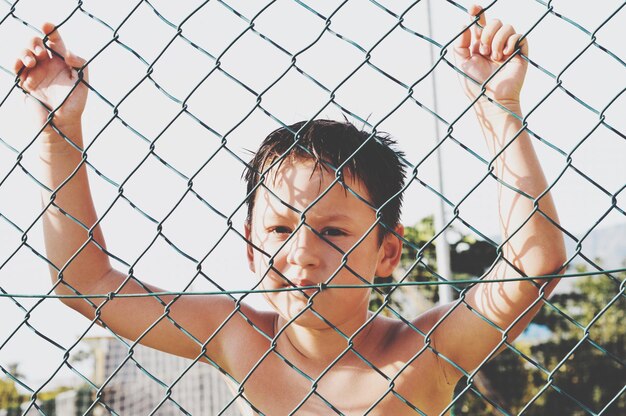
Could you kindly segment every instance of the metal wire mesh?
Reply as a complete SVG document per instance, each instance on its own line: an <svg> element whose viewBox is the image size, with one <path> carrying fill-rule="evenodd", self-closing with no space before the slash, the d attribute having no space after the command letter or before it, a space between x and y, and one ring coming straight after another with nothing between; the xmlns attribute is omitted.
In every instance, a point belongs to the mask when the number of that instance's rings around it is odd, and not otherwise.
<svg viewBox="0 0 626 416"><path fill-rule="evenodd" d="M530 66L550 82L548 91L537 98L522 120L522 129L508 139L511 144L524 130L558 157L560 169L544 192L535 199L510 184L502 183L535 203L535 212L543 214L538 205L542 197L562 183L564 175L575 175L606 198L605 209L583 234L574 233L544 215L575 246L562 269L582 259L593 271L568 271L549 275L546 279L590 276L612 282L611 300L588 322L579 322L539 290L539 297L507 328L501 328L482 317L502 334L502 340L475 370L469 373L436 350L430 336L457 307L467 305L464 298L472 285L484 283L479 277L451 281L449 276L442 276L423 258L427 249L443 238L444 231L460 224L496 248L497 260L507 262L501 249L518 231L498 243L462 215L462 208L482 184L497 178L493 175L494 158L486 158L462 140L463 132L459 125L478 99L457 111L442 110L413 94L437 72L447 67L465 76L450 57L451 45L465 29L460 29L448 38L437 38L407 24L407 16L424 2L409 2L404 9L372 0L359 3L388 24L371 44L364 46L332 26L349 1L330 6L299 1L285 2L272 1L255 11L228 1L201 2L174 19L162 12L158 2L140 0L115 25L98 16L97 5L78 0L56 25L60 30L80 19L106 34L107 41L87 56L87 64L96 69L100 58L113 48L123 48L142 72L115 98L105 85L84 82L81 67L76 85L86 84L106 117L83 148L57 130L83 156L80 166L56 189L48 189L25 161L46 126L38 126L34 135L16 147L14 138L0 136L0 149L12 161L1 169L0 190L18 175L26 175L34 186L50 193L38 215L25 221L0 207L0 219L9 234L18 239L0 259L0 299L9 300L21 314L2 337L0 352L25 328L59 351L60 357L46 379L35 385L3 364L0 370L30 396L21 411L53 415L41 397L59 372L69 369L89 387L78 414L123 414L119 407L108 401L106 391L126 365L134 365L163 391L149 414L165 414L166 406L181 414L190 413L172 392L201 359L210 362L236 388L233 396L220 411L221 415L235 410L235 402L244 402L258 413L264 413L245 393L256 371L273 356L291 367L294 378L311 384L309 391L289 413L304 412L311 396L325 405L322 414L351 413L334 405L319 389L320 382L347 353L357 354L369 369L383 377L389 388L380 397L372 398L365 414L377 414L381 400L391 395L405 404L407 413L427 414L398 391L395 384L403 371L425 351L431 351L467 376L441 413L455 411L467 395L487 403L494 414L513 413L475 383L476 378L501 347L524 363L527 371L541 377L541 385L517 413L532 413L535 405L551 391L571 402L584 414L615 414L624 408L625 385L599 408L593 408L559 385L556 375L584 348L593 348L618 367L624 381L625 357L604 348L591 334L592 327L610 310L624 309L625 291L624 267L606 268L585 253L585 242L609 215L626 216L620 200L626 184L610 189L578 167L575 158L597 129L605 129L621 141L626 139L618 124L606 115L624 97L626 65L621 55L600 43L596 34L610 22L624 22L624 2L618 4L593 29L582 26L549 1L527 1L524 7L538 7L543 11L523 35L527 38L548 19L555 19L586 38L586 44L557 72L524 55ZM247 242L235 218L244 212L245 196L229 205L219 201L220 196L199 193L197 183L216 160L224 157L241 168L248 164L236 148L238 131L260 114L280 126L290 125L272 111L271 94L282 80L296 72L323 96L306 118L313 121L331 106L371 130L370 140L375 140L374 134L407 103L430 115L446 132L417 162L409 153L403 161L410 172L401 192L408 194L417 187L444 201L453 215L422 247L404 239L417 253L410 267L392 283L361 283L383 297L382 303L355 335L347 336L315 310L315 294L304 309L272 337L246 316L244 303L251 295L264 292L258 284L247 290L226 289L202 267L228 237ZM55 197L83 166L115 194L101 207L97 224L87 225L60 209L88 233L89 237L65 265L53 264L34 240L44 211L56 207ZM111 300L144 297L156 298L163 308L161 316L132 342L110 332L124 351L123 359L104 380L97 381L70 359L96 324L108 328L100 313ZM333 329L346 341L346 348L315 378L289 361L275 346L287 327L308 310ZM424 340L424 346L391 378L353 347L355 338L382 313L399 319ZM580 336L567 354L556 364L542 362L510 341L508 333L537 303L580 330ZM207 346L234 316L242 317L271 345L243 378L235 378L207 355ZM191 338L202 352L171 380L163 380L136 358L140 343L163 320L179 327L181 336ZM116 292L84 295L63 280L63 273L89 244L95 244L121 267L127 278ZM594 122L589 131L578 131L575 145L567 147L532 128L531 116L541 112L547 100L562 92L592 115ZM123 203L151 225L156 231L131 261L101 246L92 233ZM400 288L449 285L457 291L456 303L427 333L414 326L392 302ZM458 197L449 197L420 174L438 149L449 149L451 145L483 166L481 176ZM200 340L170 315L173 306L182 296L225 295L233 299L234 309L209 339ZM342 89L365 68L404 92L374 123L339 100ZM32 317L47 299L80 298L93 305L95 316L70 344L57 342L53 329L32 324ZM134 270L149 259L151 248L164 242L196 270L180 290L155 293L138 279ZM610 99L593 105L564 80L578 61L592 50L619 68L618 88L610 92ZM371 58L381 45L400 33L412 42L439 52L426 72L408 82L392 74L382 62ZM221 225L213 231L212 243L198 255L179 244L166 231L171 218L191 196ZM260 87L250 84L222 61L250 36L289 62ZM146 165L155 162L186 184L182 193L164 203L157 215L142 207L145 203L127 190ZM275 7L296 8L320 27L308 44L293 50L260 29L258 23ZM159 145L184 118L213 140L211 151L193 168L183 167L159 152ZM308 49L330 38L360 56L360 63L329 83L301 64ZM142 156L133 162L124 177L114 178L97 162L98 147L117 126L123 126L132 142L144 144ZM25 252L56 271L58 280L45 294L12 293L4 288L12 277L11 264ZM237 110L234 122L211 119L194 100L203 100L202 87L216 79L236 86L249 100ZM239 22L241 30L212 51L187 32L188 23L211 7ZM159 79L159 67L175 44L207 60L200 77L189 76L172 89ZM154 51L147 56L124 39L124 33L141 10L151 12L156 24L151 30L167 33L153 40ZM135 91L149 85L169 107L166 112L138 121L128 109ZM4 1L0 28L16 23L27 27L34 36L45 36L20 12L24 0ZM0 110L12 104L10 98L26 94L11 69L0 65L5 78ZM311 289L354 288L331 283L334 276L347 265L347 258L380 222L380 217L352 249L342 253L342 261L337 271L322 284ZM408 278L411 271L422 268L434 276L431 281L417 282ZM146 292L141 294L118 294L128 281L138 282ZM448 0L449 12L467 17L467 10L462 4ZM306 209L295 232L304 227L325 238L306 223ZM56 295L56 286L67 286L75 295ZM214 290L193 290L196 284L211 284ZM47 124L52 124L56 109L51 107ZM499 7L495 0L484 9ZM302 290L286 287L275 291ZM312 205L329 192L327 188ZM517 278L530 281L535 275ZM159 128L145 129L151 122ZM481 87L484 95L489 78ZM339 174L333 183L342 183ZM192 146L182 151L195 152ZM99 306L93 301L105 299Z"/></svg>

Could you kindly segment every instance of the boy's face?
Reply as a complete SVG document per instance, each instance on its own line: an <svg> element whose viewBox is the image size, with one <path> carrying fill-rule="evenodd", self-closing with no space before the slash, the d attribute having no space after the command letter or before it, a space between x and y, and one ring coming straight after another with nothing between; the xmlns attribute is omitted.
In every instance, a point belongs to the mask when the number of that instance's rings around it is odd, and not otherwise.
<svg viewBox="0 0 626 416"><path fill-rule="evenodd" d="M300 214L284 205L278 198L302 212L326 190L334 180L334 175L324 169L314 169L314 161L284 161L277 172L270 172L265 184L276 196L261 187L257 189L251 224L246 230L247 237L258 247L273 257L273 270L268 271L270 258L248 246L248 256L250 267L262 280L262 289L276 289L297 286L310 286L325 282L340 268L339 272L330 280L329 285L354 285L365 284L350 269L367 281L372 282L374 275L389 276L400 259L401 243L393 234L388 234L380 245L376 227L349 255L346 267L341 267L343 254L303 225L289 238L300 222ZM375 211L337 182L330 190L306 212L306 223L345 253L354 247L376 220ZM323 289L312 300L314 310L337 327L357 313L367 311L370 289L337 289ZM284 319L291 319L306 306L309 300L302 291L264 293L265 298ZM308 310L296 321L302 325L322 328L328 326ZM366 189L349 175L345 175L345 182L353 191L366 200L371 200ZM314 289L305 292L311 297L315 293ZM396 230L400 235L403 229L399 225ZM286 281L280 274L289 279L293 285Z"/></svg>

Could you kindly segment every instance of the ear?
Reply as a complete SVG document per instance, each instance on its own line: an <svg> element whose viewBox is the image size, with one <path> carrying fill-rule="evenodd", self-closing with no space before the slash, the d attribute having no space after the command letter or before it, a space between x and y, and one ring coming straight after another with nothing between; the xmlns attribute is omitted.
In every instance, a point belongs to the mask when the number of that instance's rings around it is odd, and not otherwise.
<svg viewBox="0 0 626 416"><path fill-rule="evenodd" d="M387 233L379 249L379 257L375 275L383 277L391 276L393 272L399 263L401 258L403 245L402 240L392 233ZM403 225L399 224L394 228L395 233L400 236L404 237L404 229Z"/></svg>
<svg viewBox="0 0 626 416"><path fill-rule="evenodd" d="M254 255L254 250L253 245L249 243L251 240L251 224L246 221L244 225L244 231L245 237L248 242L246 245L246 251L249 268L253 273L255 272Z"/></svg>

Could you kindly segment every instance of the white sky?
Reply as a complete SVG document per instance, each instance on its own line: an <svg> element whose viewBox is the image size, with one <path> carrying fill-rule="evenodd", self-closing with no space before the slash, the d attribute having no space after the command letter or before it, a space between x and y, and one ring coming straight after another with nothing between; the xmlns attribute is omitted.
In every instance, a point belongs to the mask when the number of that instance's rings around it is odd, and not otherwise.
<svg viewBox="0 0 626 416"><path fill-rule="evenodd" d="M336 91L336 101L373 125L383 121L377 129L393 134L410 162L418 163L435 144L434 118L409 100L387 119L386 115L406 96L407 91L366 65ZM564 87L600 111L626 84L626 67L592 45L561 77ZM559 89L528 117L529 128L569 154L596 124L599 118ZM341 120L342 112L332 104L326 106L329 94L292 69L285 77L262 96L262 106L287 125L314 116ZM257 98L217 71L188 99L189 110L222 135L229 131L254 107ZM249 31L221 59L221 67L259 93L267 88L290 64L291 58ZM612 194L626 184L626 140L601 125L572 155L573 164ZM203 258L226 227L225 222L189 195L165 222L162 231L177 246L196 259ZM159 222L169 213L186 189L186 181L151 157L124 186L124 194ZM183 114L156 143L156 152L182 173L190 177L218 147L220 139ZM324 21L293 1L276 1L255 22L255 28L293 54L314 41L324 27ZM611 199L570 169L553 190L563 226L579 237L611 207ZM90 162L115 182L121 183L148 153L148 144L117 121L104 130L88 153ZM591 41L588 35L550 14L529 35L531 58L556 75ZM409 86L430 68L429 44L398 28L372 51L370 61ZM154 66L153 78L173 95L183 100L213 67L214 61L178 38ZM332 90L365 59L362 51L327 32L315 45L297 58L298 66ZM145 75L147 66L115 42L90 63L91 85L115 105ZM39 188L18 168L0 185L0 213L28 231L28 243L43 253L40 213ZM194 189L219 210L230 215L245 195L241 164L223 151L194 178ZM102 222L109 250L132 264L156 234L156 226L120 200ZM23 326L0 350L0 365L18 361L33 387L52 376L64 354ZM184 35L216 57L248 25L219 2L210 2L182 26ZM146 80L119 107L119 116L152 141L181 108ZM367 0L351 0L333 18L330 28L369 50L397 21ZM135 267L137 277L170 290L180 290L195 273L195 266L160 239ZM120 39L151 63L175 33L143 3L118 32ZM247 269L242 241L231 232L203 264L203 269L226 289L249 289L255 280ZM24 247L0 269L0 287L10 293L45 293L51 288L45 263ZM46 300L32 312L28 322L63 346L69 348L90 323L55 300ZM445 195L457 203L485 173L485 166L452 142L443 145L443 172ZM79 11L61 28L68 45L79 55L90 58L112 39L112 31ZM0 108L0 138L22 152L39 129L24 117L21 92L15 90ZM495 186L488 180L460 206L461 216L486 235L497 235ZM229 148L246 161L263 137L280 125L258 109L227 137ZM592 31L623 3L618 0L595 2L553 1L554 9ZM435 71L439 114L451 122L467 104L452 70L443 63ZM491 13L523 33L546 12L545 6L535 1L500 0ZM21 0L13 13L37 27L44 21L60 22L74 10L76 2ZM34 32L10 16L0 26L0 65L7 69ZM469 18L446 1L432 1L433 39L446 44ZM436 200L431 192L414 183L405 194L403 222L410 226L435 210ZM596 33L597 42L625 61L626 6ZM554 80L531 66L522 95L523 107L527 113L556 85ZM84 9L116 28L135 6L123 1L83 1ZM92 93L84 115L85 141L90 143L112 116L112 109ZM0 343L4 342L24 318L24 313L8 298L0 298ZM473 117L466 116L455 125L458 139L486 158L486 149ZM201 1L170 2L160 0L151 2L164 17L178 25ZM539 142L536 146L549 181L554 180L566 164L566 158ZM0 219L0 264L4 263L21 243L21 235L5 221ZM117 188L95 175L91 175L96 207L102 214L117 195ZM605 122L626 133L626 94L622 94L605 113ZM405 15L405 27L427 34L426 2L422 1ZM413 97L432 108L432 82L430 77L414 88ZM16 154L0 143L0 176L3 180L16 161ZM232 1L227 3L250 19L259 9L259 2ZM23 164L34 175L38 170L37 143L25 150ZM436 165L432 157L419 168L418 177L434 186ZM315 1L314 6L327 17L341 2ZM3 97L10 91L14 78L0 71L0 91ZM602 221L600 228L626 221L615 209ZM398 15L413 2L380 1ZM235 228L242 230L243 208L234 217ZM0 18L9 12L10 6L0 1ZM62 370L52 383L68 378L70 372ZM210 285L198 283L195 290L214 290ZM18 299L28 309L35 299ZM624 192L618 198L618 205L625 209ZM264 308L258 297L250 302ZM106 334L101 330L92 330L89 335Z"/></svg>

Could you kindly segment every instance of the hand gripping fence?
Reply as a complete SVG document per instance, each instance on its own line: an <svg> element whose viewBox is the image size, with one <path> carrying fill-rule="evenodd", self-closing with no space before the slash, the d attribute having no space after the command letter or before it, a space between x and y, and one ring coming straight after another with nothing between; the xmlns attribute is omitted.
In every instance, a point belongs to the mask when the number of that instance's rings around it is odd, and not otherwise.
<svg viewBox="0 0 626 416"><path fill-rule="evenodd" d="M465 375L441 414L471 414L472 403L480 403L488 414L546 414L550 401L567 404L574 414L609 415L626 411L626 351L608 349L591 332L603 317L624 312L626 297L625 268L606 268L585 253L584 244L608 215L626 216L625 209L618 203L626 184L611 191L574 164L574 157L597 129L606 129L620 140L626 140L625 133L605 115L611 106L624 99L626 66L621 55L600 44L595 34L615 18L626 24L625 2L616 5L594 29L576 22L551 1L527 0L523 5L541 8L542 13L524 34L525 38L551 17L586 37L588 43L556 74L528 56L522 58L551 80L551 88L521 118L522 127L490 161L461 141L458 123L486 92L486 86L499 70L482 84L480 96L451 118L437 112L437 108L415 98L413 93L436 70L446 66L475 83L450 59L452 45L465 28L444 40L407 25L404 18L424 1L415 1L396 11L374 0L360 2L395 23L368 49L331 26L333 21L351 1L338 2L333 10L318 11L315 2L291 1L293 5L319 21L321 30L309 44L294 54L256 26L267 11L286 2L271 1L253 14L241 11L229 1L204 1L180 20L169 19L156 1L138 1L116 27L92 12L90 2L78 1L57 25L58 29L81 19L110 33L108 41L78 70L79 78L75 86L86 84L93 98L112 109L112 117L83 149L54 124L55 108L49 108L48 120L25 145L17 146L0 132L0 151L11 155L12 164L0 167L0 192L14 176L25 175L38 187L50 193L40 212L25 225L0 208L0 218L4 231L20 238L19 243L0 253L0 301L10 301L23 317L0 334L0 367L5 385L14 385L22 398L12 403L3 401L4 390L0 391L0 414L66 414L58 407L63 393L49 400L57 375L69 369L83 383L72 411L76 414L239 414L235 402L243 402L259 414L264 414L246 395L246 388L256 371L270 356L281 360L293 370L293 374L310 384L310 390L289 413L298 414L311 396L325 405L324 414L344 413L319 390L320 381L349 353L357 355L369 369L385 379L389 388L363 413L379 414L376 406L390 394L406 404L407 413L428 414L394 389L402 372L428 349ZM375 208L377 220L350 250L343 251L307 223L307 212L338 183L367 203L343 182L342 170L352 157L339 166L326 166L336 173L334 181L304 211L291 207L301 218L297 227L281 246L287 245L299 229L306 228L331 245L342 257L340 265L324 283L304 288L260 289L260 281L248 290L226 290L203 270L203 264L228 236L246 237L234 224L234 216L245 209L245 198L231 211L220 210L194 188L196 177L220 155L228 154L243 167L247 164L233 149L233 132L259 111L281 126L290 125L264 106L264 97L291 71L296 71L325 95L326 102L305 118L314 120L333 107L367 127L371 134L366 141L375 140L380 125L406 103L419 107L447 128L444 136L416 163L409 155L402 160L410 172L400 193L411 193L411 187L419 186L443 201L453 215L421 245L398 236L418 253L393 283L370 283L349 267L348 259L359 245L381 223L380 208ZM585 323L562 303L548 299L541 285L537 299L507 328L500 328L484 316L480 317L502 334L502 340L475 370L469 373L437 350L430 336L458 306L468 306L464 299L470 287L485 283L484 277L501 261L516 267L504 257L502 248L536 212L560 229L573 247L561 269L543 279L588 277L609 282L607 300ZM119 360L99 379L70 360L97 324L108 329L100 313L112 299L150 296L163 306L162 315L132 342L110 331L108 351L119 351ZM534 202L534 210L524 224L499 244L461 216L461 207L481 184L492 179ZM562 158L562 168L543 193L535 199L493 175L495 159L524 131ZM345 349L315 379L287 359L275 346L287 327L308 310L336 331L345 341ZM424 346L391 378L354 348L354 339L381 313L399 319L424 340ZM568 174L575 174L610 200L605 210L581 236L565 229L540 210L538 202ZM439 242L454 224L462 224L495 249L496 257L482 277L456 279L440 274L426 259L427 249ZM340 270L348 270L383 300L358 332L349 337L315 309L315 296L329 288L351 289L355 286L332 284ZM271 345L244 378L236 379L207 355L207 346L235 315L242 318ZM576 330L576 339L556 361L538 359L547 352L534 353L510 340L509 330L537 304ZM255 98L255 104L223 134L190 108L189 102L203 84L217 74L230 80ZM224 222L214 245L201 258L191 255L165 234L164 225L187 196L193 196ZM577 132L578 142L571 150L564 150L532 128L528 121L556 92L564 93L596 118L590 131ZM94 228L109 216L114 206L126 203L156 228L156 232L138 257L130 262L103 247L93 237ZM254 36L290 59L290 65L263 90L254 89L222 66L223 56L238 47L243 36ZM220 140L216 149L192 175L184 173L157 152L158 141L183 115ZM186 191L160 221L141 207L141 201L132 200L124 188L147 161L155 161L186 182ZM406 91L387 114L371 123L337 99L340 89L364 67ZM24 160L48 124L82 155L82 161L57 189L50 189L31 172ZM419 175L431 155L452 145L484 165L482 177L459 198L450 198ZM63 280L64 271L89 244L94 244L125 268L126 278L117 291L84 295ZM83 165L118 193L91 227L83 223L55 203L55 197ZM429 70L411 83L402 82L369 58L390 35L399 32L440 52ZM592 106L563 80L572 66L590 49L620 67L622 84L601 107ZM125 48L145 70L143 76L116 102L108 100L106 91L98 90L83 79L83 69L113 46ZM163 241L196 267L196 272L182 290L154 293L135 276L136 266L156 243ZM148 352L140 344L155 326L167 320L201 347L199 356L177 367L175 376L165 378L145 363ZM247 317L242 303L254 293L303 290L318 289L309 299L306 307L272 337ZM120 122L136 139L148 145L149 150L123 181L115 181L90 158L112 122ZM47 298L81 298L95 309L95 318L70 344L57 342L52 331L28 321ZM47 209L56 209L87 231L89 237L65 264L53 264L33 242L35 229ZM170 315L172 306L183 296L220 295L231 297L236 307L209 338L201 341ZM331 88L298 65L300 57L325 36L330 36L361 55L361 63ZM452 308L426 333L411 323L393 301L401 288L418 291L424 286L452 286L457 297ZM3 351L19 332L27 330L63 354L54 370L36 383L5 362ZM213 62L196 85L182 96L157 83L158 64L169 49L180 41ZM118 109L140 86L150 84L178 109L159 134L147 138ZM591 403L557 375L582 358L588 348L616 369L618 389L596 393L602 400ZM185 33L186 23L205 8L215 5L242 23L244 28L217 54L207 51ZM523 380L536 381L529 394L517 406L505 405L497 394L477 382L500 349L503 355L522 363ZM120 33L140 9L149 11L174 32L152 61L126 43ZM57 272L58 279L46 293L26 294L4 290L12 276L11 262L26 251ZM234 393L217 397L203 408L188 404L193 400L183 398L182 389L192 389L200 396L209 394L185 383L202 365L199 361L204 358L235 386ZM36 36L44 36L22 12L26 0L4 1L0 13L0 28L16 22L25 25ZM11 95L26 95L12 69L0 65L3 76L0 109L8 107ZM150 395L120 380L129 377L129 366L158 393ZM141 285L146 293L124 295L120 290L131 280ZM433 279L419 282L409 276L416 269L426 270ZM445 2L451 13L468 14L465 6L449 0ZM200 280L215 286L217 291L193 291L192 285ZM128 401L145 401L145 407L131 407L120 398L126 393ZM55 287L68 287L74 295L55 295ZM269 169L283 160L279 157L261 174L261 187ZM583 261L591 271L573 269L574 262ZM274 256L254 248L267 258L273 271ZM295 140L290 148L300 147L298 131L292 131ZM502 1L495 0L484 7L488 11ZM533 275L508 280L532 280ZM92 300L106 299L99 307ZM168 303L162 297L173 296ZM505 107L491 100L494 106Z"/></svg>

